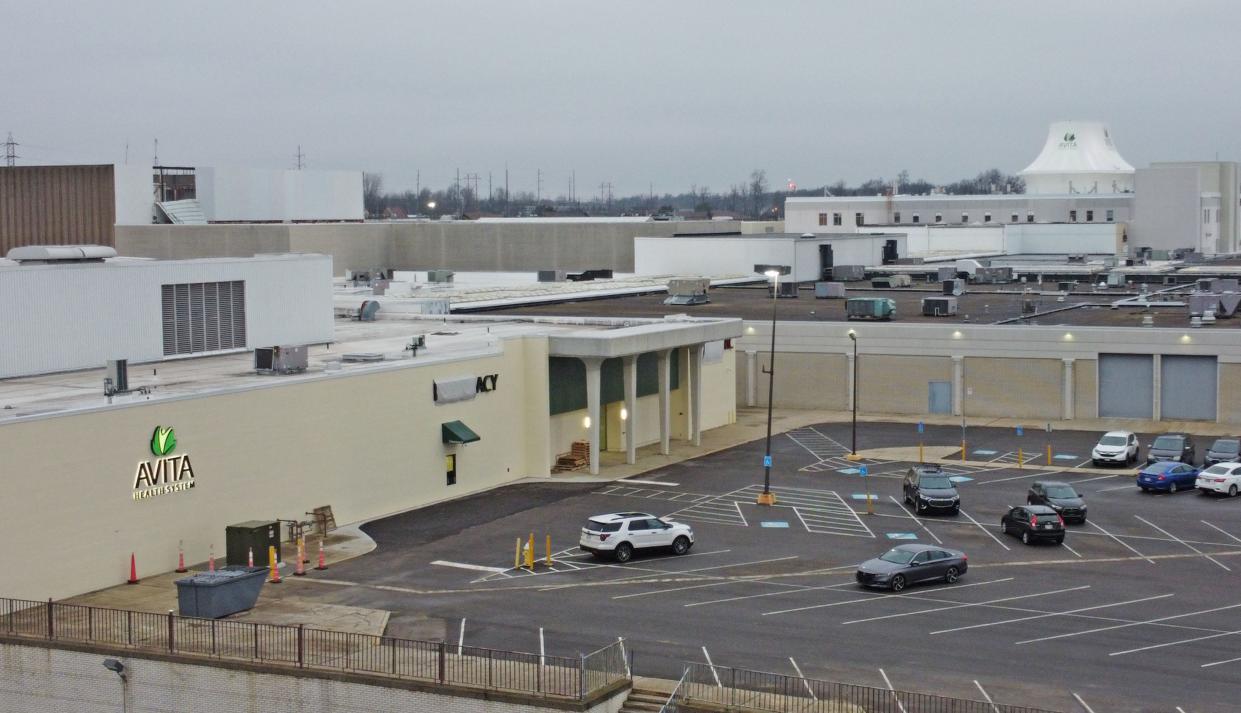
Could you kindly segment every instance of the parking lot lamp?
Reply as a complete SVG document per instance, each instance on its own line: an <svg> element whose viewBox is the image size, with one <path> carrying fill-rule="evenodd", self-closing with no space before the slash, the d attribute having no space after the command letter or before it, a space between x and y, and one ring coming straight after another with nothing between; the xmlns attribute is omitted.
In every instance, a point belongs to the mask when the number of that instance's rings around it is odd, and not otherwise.
<svg viewBox="0 0 1241 713"><path fill-rule="evenodd" d="M769 377L769 386L767 414L767 425L764 463L764 484L763 491L757 496L757 505L774 505L776 501L775 495L770 491L770 475L772 462L771 447L771 440L773 413L775 340L780 270L771 269L763 273L772 280L772 292L773 300L771 330L771 346L769 364L766 370Z"/></svg>
<svg viewBox="0 0 1241 713"><path fill-rule="evenodd" d="M853 356L852 363L851 395L852 411L852 429L851 452L846 458L851 461L857 461L862 459L857 453L857 428L858 388L858 367L857 336L854 330L849 330L848 335L852 343Z"/></svg>

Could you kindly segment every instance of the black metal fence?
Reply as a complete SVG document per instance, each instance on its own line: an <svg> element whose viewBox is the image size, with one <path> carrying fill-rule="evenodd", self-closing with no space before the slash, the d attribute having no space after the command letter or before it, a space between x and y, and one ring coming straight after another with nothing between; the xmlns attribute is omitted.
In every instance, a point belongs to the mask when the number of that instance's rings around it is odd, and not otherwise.
<svg viewBox="0 0 1241 713"><path fill-rule="evenodd" d="M688 704L703 703L744 710L765 711L776 713L1055 713L1043 709L885 689L697 663L688 664L679 692L681 700ZM678 702L674 697L672 708L664 707L668 711L674 711Z"/></svg>
<svg viewBox="0 0 1241 713"><path fill-rule="evenodd" d="M0 598L0 632L7 635L213 658L259 662L296 668L355 672L453 685L581 700L631 676L622 640L579 657L552 656L304 627L206 619L60 603Z"/></svg>

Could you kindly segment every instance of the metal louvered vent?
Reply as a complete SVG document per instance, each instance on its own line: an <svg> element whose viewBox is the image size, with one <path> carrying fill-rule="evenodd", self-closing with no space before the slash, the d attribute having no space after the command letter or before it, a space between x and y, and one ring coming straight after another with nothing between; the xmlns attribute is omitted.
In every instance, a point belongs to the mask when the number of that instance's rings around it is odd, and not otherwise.
<svg viewBox="0 0 1241 713"><path fill-rule="evenodd" d="M245 310L245 290L244 281L167 284L161 286L163 333L163 351L166 356L209 352L246 347Z"/></svg>

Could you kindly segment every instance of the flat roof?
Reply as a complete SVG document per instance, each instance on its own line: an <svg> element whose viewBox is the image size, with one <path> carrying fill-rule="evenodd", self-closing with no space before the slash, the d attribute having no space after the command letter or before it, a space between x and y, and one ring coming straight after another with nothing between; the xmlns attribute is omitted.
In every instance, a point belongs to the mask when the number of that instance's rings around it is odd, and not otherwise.
<svg viewBox="0 0 1241 713"><path fill-rule="evenodd" d="M563 337L577 349L588 348L590 342L599 341L604 352L624 344L641 346L650 343L652 333L683 343L740 336L740 321L704 320L698 315L672 320L624 320L565 318L524 318L516 316L434 316L402 315L366 322L337 318L333 344L308 345L308 369L303 373L284 375L257 375L252 350L129 365L128 377L131 394L114 396L110 405L103 393L104 368L6 379L0 379L0 424L23 419L216 393L271 387L284 384L467 360L500 354L502 339L542 335L554 340ZM375 362L342 363L344 354L379 354L383 360ZM405 348L415 335L425 335L426 348L413 357Z"/></svg>
<svg viewBox="0 0 1241 713"><path fill-rule="evenodd" d="M1042 292L1034 298L1039 316L1012 323L1042 326L1094 326L1141 327L1145 311L1136 307L1111 308L1112 302L1139 295L1136 290L1115 288L1096 292L1087 284L1080 284L1068 295L1060 294L1057 282L989 285L968 285L966 294L958 297L958 314L950 317L930 317L921 315L921 299L927 297L944 296L941 288L919 281L911 288L875 289L867 281L847 283L848 297L886 297L896 301L896 323L957 323L979 325L993 324L1022 316L1022 287L1040 287ZM772 300L767 285L761 285L721 287L709 291L710 303L693 306L663 304L664 295L645 295L547 305L527 305L489 311L490 314L535 316L552 314L583 317L654 318L675 314L688 314L695 317L736 318L747 320L771 320ZM847 322L844 299L816 299L810 285L804 285L796 299L779 299L777 306L779 321ZM1151 307L1154 328L1186 329L1190 324L1187 307ZM1226 330L1241 328L1241 316L1229 319L1223 318L1203 329ZM1183 296L1169 296L1169 300L1185 300Z"/></svg>

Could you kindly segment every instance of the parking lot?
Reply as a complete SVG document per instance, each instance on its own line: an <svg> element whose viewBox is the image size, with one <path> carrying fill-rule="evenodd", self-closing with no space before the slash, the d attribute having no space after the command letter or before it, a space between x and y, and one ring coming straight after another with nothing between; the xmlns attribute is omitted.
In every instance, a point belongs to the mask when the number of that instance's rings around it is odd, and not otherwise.
<svg viewBox="0 0 1241 713"><path fill-rule="evenodd" d="M299 582L298 596L392 610L390 635L573 655L623 636L635 654L634 673L676 679L683 661L692 660L849 682L1071 711L1232 711L1241 675L1241 499L1140 493L1129 471L1047 471L1016 467L1018 447L1038 465L1047 465L1046 433L970 428L966 463L945 464L963 497L960 516L917 516L901 502L901 478L909 462L868 460L866 478L848 461L849 423L798 429L773 438L775 508L754 505L762 486L761 440L614 483L544 483L514 486L373 523L365 528L380 546L375 552ZM697 542L687 556L643 553L622 565L577 551L578 533L589 515L620 511L648 512L693 525ZM970 570L958 583L912 587L900 593L860 589L853 580L856 564L903 542L939 544L967 552ZM1000 532L998 521L1009 505L1024 504L1028 483L1041 478L1071 482L1090 506L1087 524L1071 525L1064 545L1027 545ZM859 449L959 444L959 428L866 423L859 427ZM1051 434L1053 467L1086 466L1097 432ZM539 562L533 572L514 568L515 539L534 534ZM552 565L543 563L547 535L552 541Z"/></svg>

